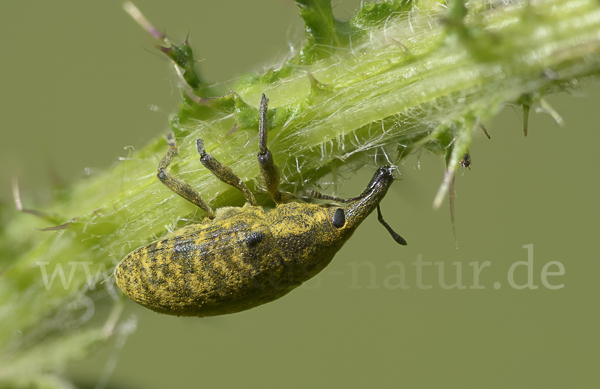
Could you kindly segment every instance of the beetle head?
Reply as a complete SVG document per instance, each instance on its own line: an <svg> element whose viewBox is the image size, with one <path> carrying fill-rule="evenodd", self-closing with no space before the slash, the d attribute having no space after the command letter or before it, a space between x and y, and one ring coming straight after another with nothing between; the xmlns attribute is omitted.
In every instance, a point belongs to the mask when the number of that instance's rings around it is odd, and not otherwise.
<svg viewBox="0 0 600 389"><path fill-rule="evenodd" d="M378 169L365 189L358 197L348 200L346 206L342 208L338 207L330 207L328 211L329 218L333 227L343 234L351 235L356 228L361 224L363 220L377 208L378 210L378 220L390 233L395 241L400 244L406 245L406 241L391 229L391 227L384 221L379 208L379 204L387 192L394 180L392 167L384 166Z"/></svg>
<svg viewBox="0 0 600 389"><path fill-rule="evenodd" d="M374 211L386 194L394 179L392 172L392 167L384 166L378 169L367 186L361 194L350 202L344 209L347 228L355 228L359 226L366 217Z"/></svg>

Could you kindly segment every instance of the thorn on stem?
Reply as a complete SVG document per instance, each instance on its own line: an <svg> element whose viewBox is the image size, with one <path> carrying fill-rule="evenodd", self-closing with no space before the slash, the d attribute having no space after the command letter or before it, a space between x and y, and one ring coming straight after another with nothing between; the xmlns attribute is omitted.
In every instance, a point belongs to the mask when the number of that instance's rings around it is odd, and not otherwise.
<svg viewBox="0 0 600 389"><path fill-rule="evenodd" d="M524 104L523 105L523 128L524 136L526 137L528 133L528 124L530 108L530 105Z"/></svg>
<svg viewBox="0 0 600 389"><path fill-rule="evenodd" d="M487 131L486 127L480 122L481 123L478 123L479 128L481 128L484 133L487 137L489 139L491 139L491 137Z"/></svg>
<svg viewBox="0 0 600 389"><path fill-rule="evenodd" d="M20 196L20 192L17 179L13 177L12 183L12 187L14 203L16 208L19 212L28 213L43 219L46 219L47 215L45 213L31 209L24 208Z"/></svg>
<svg viewBox="0 0 600 389"><path fill-rule="evenodd" d="M70 225L75 219L72 220L57 226L50 227L38 229L40 231L46 232L47 231L55 231L62 230L70 228Z"/></svg>
<svg viewBox="0 0 600 389"><path fill-rule="evenodd" d="M166 47L159 45L155 45L156 48L165 54L170 57L170 55L172 52L173 51L173 47L172 46L168 47Z"/></svg>
<svg viewBox="0 0 600 389"><path fill-rule="evenodd" d="M550 115L555 121L559 126L564 127L564 121L562 117L560 115L544 98L540 98L539 102L540 102L541 107L536 108L536 113L546 113Z"/></svg>
<svg viewBox="0 0 600 389"><path fill-rule="evenodd" d="M167 41L166 35L161 32L152 25L148 20L134 4L128 1L123 4L124 10L145 30L158 40Z"/></svg>
<svg viewBox="0 0 600 389"><path fill-rule="evenodd" d="M408 48L397 39L393 37L389 38L398 46L402 48L404 51L405 52L409 52Z"/></svg>
<svg viewBox="0 0 600 389"><path fill-rule="evenodd" d="M448 196L450 215L451 222L452 228L455 244L456 249L458 249L457 235L456 231L455 214L455 176L453 176L450 183L448 192Z"/></svg>

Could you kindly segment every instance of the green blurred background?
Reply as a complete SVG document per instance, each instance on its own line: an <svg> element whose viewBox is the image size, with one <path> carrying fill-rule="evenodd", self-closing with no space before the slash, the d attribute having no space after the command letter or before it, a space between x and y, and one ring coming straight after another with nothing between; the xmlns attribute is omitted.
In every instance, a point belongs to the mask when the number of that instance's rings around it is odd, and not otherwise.
<svg viewBox="0 0 600 389"><path fill-rule="evenodd" d="M443 174L442 159L431 155L410 156L401 167L402 180L397 181L382 204L386 220L410 242L408 247L398 247L371 216L319 277L275 303L239 314L214 318L179 318L156 314L130 303L125 315L138 315L138 330L126 340L108 387L148 388L179 387L278 387L539 388L594 387L600 382L598 279L600 272L598 249L599 218L597 157L600 87L587 86L579 96L560 95L547 98L567 122L562 129L547 115L531 113L529 137L522 137L521 110L509 107L495 120L486 124L492 140L478 133L472 148L472 171L461 170L457 177L456 213L459 250L455 248L447 205L437 212L430 207ZM54 184L75 182L106 168L129 153L124 147L142 148L147 141L167 130L167 119L179 102L177 82L169 63L153 50L154 41L124 13L120 1L86 2L79 1L31 2L4 0L0 3L2 144L0 179L2 201L11 201L10 178L18 177L25 204L39 204L50 198ZM298 43L303 35L302 25L292 0L241 1L139 0L134 3L175 41L183 41L188 31L205 78L222 82L247 72L266 70L271 62L288 54L288 43ZM80 385L93 387L118 346L114 340L91 357L72 366L67 374ZM515 290L507 284L507 271L514 262L527 260L526 244L533 244L535 290ZM427 290L417 289L414 263L421 254L423 262L444 262L446 284L455 283L455 261L462 265L463 290L445 290L439 285L437 264L424 268L423 282L434 286ZM553 284L565 284L563 289L548 290L539 279L544 264L559 260L566 274L547 278ZM341 195L359 194L373 172L364 170L344 183ZM398 272L398 260L407 268L406 289L390 289L384 281ZM473 290L473 269L468 263L490 261L479 280L485 289ZM335 2L336 16L347 19L360 1ZM518 284L527 281L524 266L516 269ZM352 271L360 261L370 264Z"/></svg>

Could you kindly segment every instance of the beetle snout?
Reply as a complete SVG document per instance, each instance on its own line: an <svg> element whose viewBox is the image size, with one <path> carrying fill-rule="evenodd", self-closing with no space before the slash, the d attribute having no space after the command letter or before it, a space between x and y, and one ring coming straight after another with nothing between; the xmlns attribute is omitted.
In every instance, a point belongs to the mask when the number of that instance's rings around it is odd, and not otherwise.
<svg viewBox="0 0 600 389"><path fill-rule="evenodd" d="M374 211L387 192L394 180L393 172L393 168L389 166L381 166L375 173L364 191L344 209L346 216L346 227L355 228L373 211Z"/></svg>
<svg viewBox="0 0 600 389"><path fill-rule="evenodd" d="M394 169L390 166L383 166L378 168L374 176L375 181L393 181L394 179L393 173Z"/></svg>
<svg viewBox="0 0 600 389"><path fill-rule="evenodd" d="M371 180L359 197L360 198L370 196L372 191L377 191L378 187L380 191L385 186L384 193L394 180L393 172L393 168L389 166L382 166L377 169Z"/></svg>

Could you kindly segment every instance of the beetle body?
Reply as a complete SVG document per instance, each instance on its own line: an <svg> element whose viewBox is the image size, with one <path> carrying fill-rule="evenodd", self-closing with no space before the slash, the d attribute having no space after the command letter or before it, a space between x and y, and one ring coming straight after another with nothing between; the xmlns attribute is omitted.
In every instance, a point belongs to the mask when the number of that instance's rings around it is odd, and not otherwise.
<svg viewBox="0 0 600 389"><path fill-rule="evenodd" d="M257 205L253 195L231 169L221 164L205 151L203 141L197 140L201 163L220 179L241 190L248 202L242 207L225 207L213 212L194 189L165 170L178 152L173 139L169 139L170 149L158 165L158 178L173 191L206 211L207 216L203 222L180 229L158 241L135 250L126 256L115 268L115 280L121 290L136 302L157 312L182 316L214 316L243 311L278 299L317 274L330 263L334 256L366 217L377 208L380 222L387 228L399 244L407 243L384 222L379 209L379 204L393 181L392 167L380 167L362 194L354 199L347 200L321 195L312 197L339 200L347 205L321 205L305 203L288 193L279 191L279 172L266 145L266 119L267 99L263 96L261 104L260 147L258 159L265 188L277 203L275 208L267 212Z"/></svg>
<svg viewBox="0 0 600 389"><path fill-rule="evenodd" d="M183 228L150 245L135 250L120 262L115 272L117 284L132 300L157 312L187 316L214 316L242 311L278 299L317 274L330 263L334 256L383 196L393 179L389 168L381 168L377 174L379 181L371 191L371 195L341 207L294 202L279 205L267 213L261 207L247 204L240 208L230 207L218 209L215 219ZM335 227L333 222L343 209L345 221L341 227Z"/></svg>

